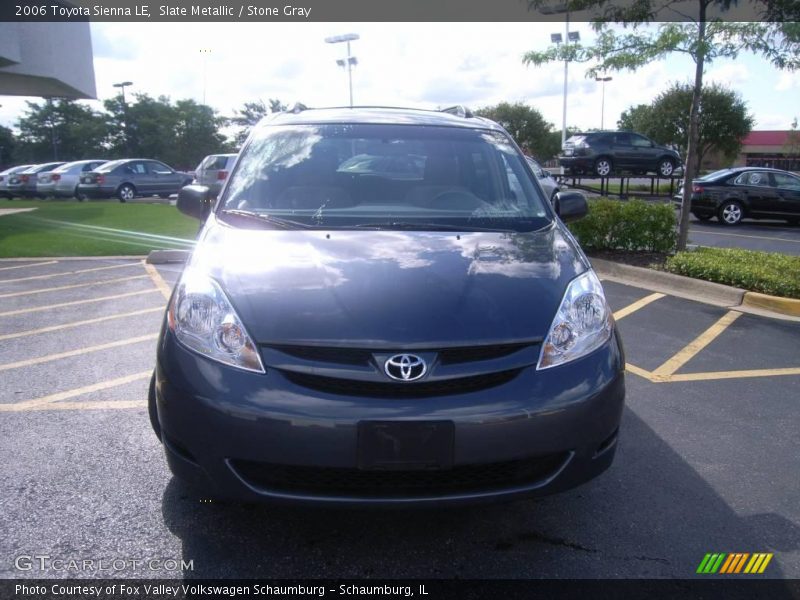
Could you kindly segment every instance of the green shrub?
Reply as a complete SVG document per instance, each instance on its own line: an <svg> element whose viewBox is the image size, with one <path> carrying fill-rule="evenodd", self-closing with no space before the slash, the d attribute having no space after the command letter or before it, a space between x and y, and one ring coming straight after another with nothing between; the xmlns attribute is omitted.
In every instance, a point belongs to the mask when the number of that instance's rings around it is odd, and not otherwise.
<svg viewBox="0 0 800 600"><path fill-rule="evenodd" d="M708 247L689 252L680 252L668 259L664 268L674 273L742 288L751 291L791 298L800 298L800 257L781 254L739 249L713 248Z"/></svg>
<svg viewBox="0 0 800 600"><path fill-rule="evenodd" d="M588 250L620 250L658 252L670 252L674 250L677 235L675 229L675 213L671 204L649 203L639 199L624 201L605 199L594 199L589 201L589 214L584 218L569 225L571 230L576 235L582 247Z"/></svg>

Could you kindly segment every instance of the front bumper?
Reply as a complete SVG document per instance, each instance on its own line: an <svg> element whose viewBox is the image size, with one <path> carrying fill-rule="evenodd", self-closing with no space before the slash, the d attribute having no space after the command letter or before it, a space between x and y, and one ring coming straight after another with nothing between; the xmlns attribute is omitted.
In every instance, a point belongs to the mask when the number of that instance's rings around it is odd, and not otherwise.
<svg viewBox="0 0 800 600"><path fill-rule="evenodd" d="M212 362L183 348L167 329L160 340L156 373L156 407L167 459L173 473L220 497L251 501L271 501L323 505L426 506L473 503L545 495L572 488L595 477L609 467L613 459L624 401L624 357L616 333L607 344L580 361L541 371L527 366L513 380L480 392L412 399L366 397L319 391L293 383L285 373L268 367L266 375L243 372ZM453 468L430 471L379 472L360 469L358 455L359 422L376 421L451 421L454 426ZM373 476L380 481L380 491L370 488ZM391 487L397 480L403 482L396 490Z"/></svg>

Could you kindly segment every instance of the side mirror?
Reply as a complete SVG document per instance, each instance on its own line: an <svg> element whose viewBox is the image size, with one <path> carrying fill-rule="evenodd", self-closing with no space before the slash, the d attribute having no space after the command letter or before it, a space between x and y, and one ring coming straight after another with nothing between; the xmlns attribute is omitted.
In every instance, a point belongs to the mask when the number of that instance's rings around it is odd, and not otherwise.
<svg viewBox="0 0 800 600"><path fill-rule="evenodd" d="M176 206L180 212L200 220L205 220L211 208L211 194L208 187L199 185L187 185L179 190Z"/></svg>
<svg viewBox="0 0 800 600"><path fill-rule="evenodd" d="M585 216L588 212L588 204L586 198L581 192L569 191L567 192L558 192L556 195L556 200L555 204L557 213L563 222L568 222L577 220Z"/></svg>

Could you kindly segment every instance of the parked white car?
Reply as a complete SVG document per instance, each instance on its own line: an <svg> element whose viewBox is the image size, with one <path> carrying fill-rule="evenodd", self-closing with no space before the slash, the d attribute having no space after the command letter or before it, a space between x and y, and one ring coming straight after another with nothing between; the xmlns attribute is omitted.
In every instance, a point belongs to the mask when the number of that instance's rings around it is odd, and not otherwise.
<svg viewBox="0 0 800 600"><path fill-rule="evenodd" d="M85 197L78 194L77 188L82 173L91 171L108 161L96 159L69 162L53 170L38 174L36 193L39 197L74 197L82 201Z"/></svg>

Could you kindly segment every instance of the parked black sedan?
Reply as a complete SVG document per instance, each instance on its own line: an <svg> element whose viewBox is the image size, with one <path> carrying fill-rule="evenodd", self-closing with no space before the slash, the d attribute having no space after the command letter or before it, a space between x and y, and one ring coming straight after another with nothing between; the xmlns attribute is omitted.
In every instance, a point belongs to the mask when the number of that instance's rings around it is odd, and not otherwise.
<svg viewBox="0 0 800 600"><path fill-rule="evenodd" d="M166 198L177 192L184 186L191 183L192 177L176 171L162 162L145 159L124 159L105 163L93 171L82 174L78 186L78 192L90 198L103 198L116 197L122 202L126 202L138 196L148 196L157 195Z"/></svg>
<svg viewBox="0 0 800 600"><path fill-rule="evenodd" d="M701 220L708 220L716 216L720 223L731 226L740 223L743 218L759 219L764 218L783 219L793 224L800 223L800 177L792 173L776 169L757 167L742 167L725 169L711 173L692 181L691 213ZM682 200L682 188L673 200L680 207Z"/></svg>

